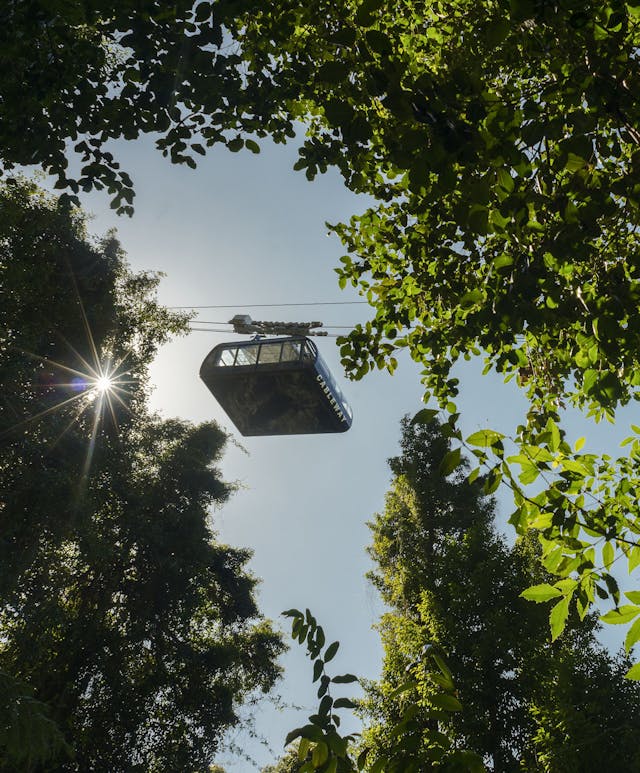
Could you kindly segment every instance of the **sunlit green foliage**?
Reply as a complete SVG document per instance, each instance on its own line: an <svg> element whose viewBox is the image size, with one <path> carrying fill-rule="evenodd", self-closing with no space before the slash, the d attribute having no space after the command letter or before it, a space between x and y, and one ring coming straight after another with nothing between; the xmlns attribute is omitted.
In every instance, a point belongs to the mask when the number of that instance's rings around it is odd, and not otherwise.
<svg viewBox="0 0 640 773"><path fill-rule="evenodd" d="M419 662L425 647L441 647L456 678L456 695L464 709L446 729L454 744L473 748L497 771L597 771L608 767L631 771L640 763L634 731L640 721L640 686L622 679L628 664L607 655L595 639L593 614L582 621L572 613L565 637L551 644L544 610L521 599L522 589L546 577L538 563L536 542L528 538L509 548L493 527L494 502L482 492L482 481L468 482L464 467L446 472L452 446L436 421L412 424L405 419L402 426L401 455L389 461L394 477L384 509L371 524L374 539L370 551L375 567L371 577L388 608L379 625L385 654L381 681L367 685L363 716L366 725L365 742L382 755L396 744L393 729L406 705L407 696L397 691L406 679L406 669ZM415 721L423 730L433 726L423 709L416 707ZM423 688L428 695L436 689L432 680L424 680Z"/></svg>
<svg viewBox="0 0 640 773"><path fill-rule="evenodd" d="M25 770L26 761L51 756L47 771L196 771L207 767L226 729L236 724L242 699L270 688L280 672L274 660L283 648L279 637L259 615L254 597L255 579L245 571L249 553L216 542L207 510L224 502L232 491L217 469L227 436L214 424L192 425L151 415L146 402L147 369L159 344L184 327L184 319L159 307L155 301L156 276L130 274L115 238L92 245L85 234L82 217L24 185L0 189L0 525L0 670L26 685L7 706L1 704L0 746L0 770ZM92 379L103 368L112 374L113 388L100 394ZM16 758L14 736L22 738L22 758ZM54 730L43 740L45 725Z"/></svg>

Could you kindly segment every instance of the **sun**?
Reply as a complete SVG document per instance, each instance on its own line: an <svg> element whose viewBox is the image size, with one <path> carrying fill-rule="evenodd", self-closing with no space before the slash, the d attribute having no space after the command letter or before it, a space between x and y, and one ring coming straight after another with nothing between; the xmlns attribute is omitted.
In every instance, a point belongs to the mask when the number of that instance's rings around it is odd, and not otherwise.
<svg viewBox="0 0 640 773"><path fill-rule="evenodd" d="M102 394L106 393L110 391L114 388L115 384L113 379L108 375L103 375L96 379L95 384L95 388L98 392Z"/></svg>

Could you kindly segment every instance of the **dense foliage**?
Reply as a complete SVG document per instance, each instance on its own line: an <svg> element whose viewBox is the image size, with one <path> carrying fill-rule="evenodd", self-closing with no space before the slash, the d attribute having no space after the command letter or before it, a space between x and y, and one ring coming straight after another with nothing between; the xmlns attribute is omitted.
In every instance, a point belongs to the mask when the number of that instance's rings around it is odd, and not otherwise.
<svg viewBox="0 0 640 773"><path fill-rule="evenodd" d="M157 147L174 162L196 167L196 159L208 145L221 142L235 152L246 145L238 131L253 131L260 137L268 133L278 140L293 135L292 122L280 115L281 94L275 94L260 72L249 72L235 45L224 40L226 18L232 21L253 3L203 0L195 4L190 0L168 3L151 0L120 0L116 4L99 0L88 3L32 0L4 4L0 12L0 159L6 170L15 165L39 165L55 177L64 197L94 188L107 189L118 212L131 214L134 193L131 180L113 155L110 140L131 139L153 133ZM254 140L245 143L252 152L259 152Z"/></svg>
<svg viewBox="0 0 640 773"><path fill-rule="evenodd" d="M146 403L147 368L158 346L186 322L158 306L154 298L157 277L130 273L115 238L93 244L85 234L83 218L25 185L0 188L0 565L0 669L16 688L1 695L0 770L23 770L49 754L48 771L196 771L209 764L225 730L237 723L242 699L270 688L279 673L274 660L283 648L279 638L259 615L254 598L255 580L245 571L249 553L217 543L210 527L208 509L225 501L231 492L216 468L227 438L215 424L192 425L151 415ZM100 377L108 373L113 381L100 392ZM47 738L41 738L45 721L51 724ZM27 700L35 700L29 721Z"/></svg>
<svg viewBox="0 0 640 773"><path fill-rule="evenodd" d="M493 527L493 501L483 494L480 482L469 483L462 468L447 476L440 468L451 448L437 421L424 425L402 421L401 455L389 461L394 476L384 512L376 516L371 526L374 539L370 552L376 567L371 576L388 607L379 624L385 651L382 680L369 685L364 705L365 743L382 755L395 745L393 729L407 705L407 695L397 691L406 679L407 668L419 660L426 646L441 647L456 678L457 695L464 709L446 731L455 741L479 752L492 770L507 773L522 770L550 773L557 771L635 770L640 764L634 732L640 722L640 690L638 684L622 679L628 664L607 655L594 637L594 618L570 618L566 635L551 644L542 609L523 600L521 590L545 577L537 561L535 541L523 540L510 549ZM424 731L433 725L421 707L415 718ZM426 682L427 694L435 689Z"/></svg>
<svg viewBox="0 0 640 773"><path fill-rule="evenodd" d="M352 190L374 197L366 213L334 228L348 249L338 278L359 288L375 310L374 319L343 340L343 363L355 378L376 367L396 368L396 349L407 349L422 366L426 392L452 413L443 430L458 441L443 463L449 473L462 463L464 446L475 455L486 493L504 483L514 491L513 527L539 535L546 572L525 595L536 602L554 600L549 622L555 639L576 614L586 622L595 597L614 601L604 621L631 625L625 641L629 651L640 638L640 591L629 591L624 604L611 569L622 558L631 573L640 565L638 494L640 490L640 425L626 443L628 454L617 459L581 451L584 440L569 444L562 427L564 407L571 404L594 418L614 420L619 407L638 397L640 341L638 239L640 196L639 76L640 6L636 0L480 0L404 0L391 6L379 0L243 2L77 4L33 1L6 5L0 13L0 157L5 165L38 164L56 176L59 187L72 192L106 186L118 211L131 212L132 187L107 148L111 139L158 132L157 145L175 161L195 165L194 155L215 143L258 151L246 132L283 140L299 118L309 126L298 166L310 178L334 165ZM115 419L130 447L139 441L143 457L157 452L171 471L179 442L194 443L207 461L216 457L222 438L178 424L139 426L118 409L92 426L94 408L78 398L36 425L38 436L4 435L3 490L27 495L36 479L41 487L1 536L9 573L1 579L7 615L78 614L72 590L57 600L42 591L47 582L90 583L96 579L80 568L88 556L105 562L138 538L108 531L127 497L106 500L117 465L129 474L145 466L120 449ZM12 302L0 304L6 330L2 352L6 427L26 421L32 404L46 412L61 397L58 371L36 364L70 356L57 327L86 361L92 358L77 322L62 314L44 334L38 328L53 310L73 307L73 295L42 290L67 268L27 276L19 263L1 267L35 302L18 327ZM530 412L508 437L487 428L464 440L457 426L455 363L477 356L520 387L530 401ZM149 278L127 284L136 301L123 310L104 284L87 308L97 342L111 345L110 320L133 313L149 286ZM140 336L123 326L135 342L126 367L135 375L162 328L153 309ZM9 220L3 243L55 253L56 242L32 236L29 218ZM135 512L153 512L164 494L140 476ZM196 469L206 478L207 462L177 459L185 486ZM101 512L86 543L75 537L86 518L75 513ZM78 471L86 471L72 510L61 506ZM26 652L17 615L6 652ZM539 710L541 733L548 733L559 715L549 708ZM126 399L138 417L144 400L137 384ZM79 174L67 169L71 149L82 158ZM167 506L197 512L188 497ZM94 433L98 442L89 467L86 445ZM3 500L2 521L18 499ZM115 245L104 247L104 256L117 261ZM32 362L8 347L36 353ZM85 409L65 434L76 407ZM104 594L126 591L107 582ZM167 568L151 562L157 580ZM225 497L220 481L210 499ZM629 674L640 679L640 663Z"/></svg>

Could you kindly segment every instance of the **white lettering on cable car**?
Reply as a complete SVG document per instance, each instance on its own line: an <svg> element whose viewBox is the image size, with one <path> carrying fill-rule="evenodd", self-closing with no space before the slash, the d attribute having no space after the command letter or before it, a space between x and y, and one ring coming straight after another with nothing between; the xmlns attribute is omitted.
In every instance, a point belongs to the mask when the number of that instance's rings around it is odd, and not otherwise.
<svg viewBox="0 0 640 773"><path fill-rule="evenodd" d="M325 394L328 398L330 404L341 421L345 422L346 420L343 414L325 381L322 375L318 374L316 378L318 382L321 386Z"/></svg>

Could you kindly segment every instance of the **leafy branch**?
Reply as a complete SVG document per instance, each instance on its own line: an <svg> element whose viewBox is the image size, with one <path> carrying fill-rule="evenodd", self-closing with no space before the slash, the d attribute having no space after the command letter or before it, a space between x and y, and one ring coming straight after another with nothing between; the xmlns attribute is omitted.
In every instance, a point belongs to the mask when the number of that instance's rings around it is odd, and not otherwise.
<svg viewBox="0 0 640 773"><path fill-rule="evenodd" d="M304 613L293 608L282 614L292 619L292 637L302 645L306 643L307 653L313 664L313 682L319 682L317 695L320 700L318 711L308 717L308 723L291 731L286 737L285 746L298 739L298 760L303 763L298 773L354 773L359 770L368 773L420 773L429 770L482 773L485 769L479 756L473 752L454 748L452 741L446 734L446 728L455 713L463 708L458 700L451 672L437 649L431 646L424 647L422 661L409 667L407 680L394 691L394 698L404 694L408 697L400 719L390 731L395 743L388 753L372 755L370 749L357 744L357 734L340 735L340 719L335 709L357 709L357 702L348 698L332 698L330 685L355 683L359 681L355 675L348 673L330 677L324 667L335 657L340 644L336 640L325 648L325 634L309 610ZM429 721L426 727L415 718L421 709ZM424 678L437 690L423 690ZM423 767L426 759L430 768Z"/></svg>

